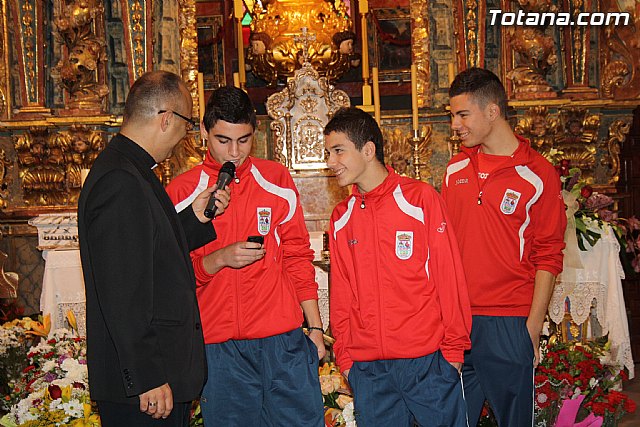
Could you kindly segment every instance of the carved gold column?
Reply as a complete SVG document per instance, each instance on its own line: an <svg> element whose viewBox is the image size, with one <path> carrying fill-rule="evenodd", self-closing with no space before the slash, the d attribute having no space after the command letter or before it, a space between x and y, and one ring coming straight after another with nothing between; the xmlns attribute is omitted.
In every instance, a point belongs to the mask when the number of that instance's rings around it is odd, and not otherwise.
<svg viewBox="0 0 640 427"><path fill-rule="evenodd" d="M411 45L413 62L416 66L417 74L417 85L418 107L421 108L430 105L431 98L430 83L430 45L428 20L429 14L429 2L421 0L412 0L410 13L412 22L412 32Z"/></svg>
<svg viewBox="0 0 640 427"><path fill-rule="evenodd" d="M473 0L457 0L455 3L457 36L457 40L459 48L458 58L459 70L463 70L470 67L484 67L484 46L486 34L485 20L486 8L486 2Z"/></svg>
<svg viewBox="0 0 640 427"><path fill-rule="evenodd" d="M149 40L148 31L148 25L150 13L151 3L144 0L119 0L121 4L121 10L124 12L122 17L124 25L125 39L128 43L127 51L127 62L129 71L130 85L145 72L151 70L151 59L150 50L148 47Z"/></svg>
<svg viewBox="0 0 640 427"><path fill-rule="evenodd" d="M12 21L7 24L11 26L14 37L6 42L15 45L13 51L17 53L16 63L20 86L12 89L18 93L16 97L20 105L13 106L17 111L17 115L22 117L35 115L40 116L50 114L50 110L45 107L44 81L45 77L44 68L44 51L45 41L43 31L45 27L43 20L44 12L47 2L32 0L9 0L5 2L11 9ZM7 98L11 98L7 92Z"/></svg>
<svg viewBox="0 0 640 427"><path fill-rule="evenodd" d="M589 74L590 42L591 26L579 26L573 26L561 27L564 41L564 50L566 77L566 85L562 92L563 96L571 98L597 98L597 89L589 86ZM593 7L592 0L563 0L563 10L569 12L573 21L577 21L579 14L592 11Z"/></svg>
<svg viewBox="0 0 640 427"><path fill-rule="evenodd" d="M4 0L0 2L0 119L7 119L11 106L11 97L8 70L8 43L6 35L7 23L7 5Z"/></svg>

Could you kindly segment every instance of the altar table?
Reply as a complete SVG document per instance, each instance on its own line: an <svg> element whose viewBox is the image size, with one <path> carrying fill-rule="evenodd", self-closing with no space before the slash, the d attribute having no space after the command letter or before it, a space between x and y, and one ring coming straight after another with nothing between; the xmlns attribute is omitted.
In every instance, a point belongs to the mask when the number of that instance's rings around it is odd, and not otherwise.
<svg viewBox="0 0 640 427"><path fill-rule="evenodd" d="M611 344L611 362L627 368L630 378L634 378L634 363L632 357L627 317L621 281L625 277L619 256L620 246L610 226L606 225L603 229L599 229L601 237L592 248L588 246L588 251L578 251L583 268L572 268L565 265L563 271L557 278L554 292L549 305L549 315L554 323L561 324L565 313L565 302L567 298L570 303L570 314L574 322L578 324L584 323L590 315L592 303L595 299L595 312L597 320L602 325L602 335L609 334L609 340Z"/></svg>

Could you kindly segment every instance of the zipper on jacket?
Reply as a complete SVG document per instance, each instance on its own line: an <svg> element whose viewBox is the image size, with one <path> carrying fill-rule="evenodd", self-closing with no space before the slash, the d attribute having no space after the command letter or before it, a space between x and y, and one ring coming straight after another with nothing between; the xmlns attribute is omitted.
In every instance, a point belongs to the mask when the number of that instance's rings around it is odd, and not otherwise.
<svg viewBox="0 0 640 427"><path fill-rule="evenodd" d="M377 293L378 299L378 313L381 315L378 317L379 321L378 329L379 331L379 337L380 349L383 359L386 353L384 346L384 323L382 313L384 313L384 307L381 282L380 279L380 272L379 265L380 267L379 255L378 251L374 251L375 254L374 261L376 264L373 268L374 271L376 271L376 281L378 285ZM372 224L377 224L376 217L376 209L370 210L372 218ZM379 242L378 233L378 229L375 225L373 228L374 232L374 242Z"/></svg>
<svg viewBox="0 0 640 427"><path fill-rule="evenodd" d="M361 209L365 209L366 205L365 207L365 198L364 193L361 197L361 202L360 207Z"/></svg>
<svg viewBox="0 0 640 427"><path fill-rule="evenodd" d="M234 181L237 185L238 184L240 183L240 179L239 179L235 170L234 171Z"/></svg>
<svg viewBox="0 0 640 427"><path fill-rule="evenodd" d="M238 337L241 337L242 326L241 323L242 318L241 313L241 302L239 286L239 277L241 273L242 269L235 269L235 286L236 308L236 333ZM238 214L234 211L234 224L239 224L238 218ZM234 182L238 185L240 181L234 171ZM234 226L233 234L237 236L237 226ZM237 191L237 195L239 195L240 191Z"/></svg>
<svg viewBox="0 0 640 427"><path fill-rule="evenodd" d="M482 205L482 197L483 191L481 190L478 195L477 202L478 205Z"/></svg>

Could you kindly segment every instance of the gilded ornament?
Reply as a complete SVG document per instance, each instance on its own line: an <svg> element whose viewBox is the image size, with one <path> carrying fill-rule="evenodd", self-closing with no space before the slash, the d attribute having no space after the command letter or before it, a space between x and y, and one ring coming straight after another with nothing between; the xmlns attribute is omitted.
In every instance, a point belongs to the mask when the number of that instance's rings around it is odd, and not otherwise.
<svg viewBox="0 0 640 427"><path fill-rule="evenodd" d="M321 76L325 76L332 80L338 79L352 66L358 63L359 57L352 51L355 34L351 32L352 24L342 0L328 1L304 0L274 0L267 2L255 2L251 27L250 47L247 59L248 65L255 75L267 81L273 87L277 82L293 76L295 71L300 69L305 60L302 56L307 55L307 59ZM307 42L299 38L294 38L303 32L303 28L307 29L309 35L313 35L315 39Z"/></svg>
<svg viewBox="0 0 640 427"><path fill-rule="evenodd" d="M68 105L72 110L83 111L87 114L102 110L103 100L109 92L108 88L105 84L98 82L98 67L106 61L105 41L97 37L92 27L97 17L101 17L104 10L102 4L96 0L77 0L69 3L59 2L57 15L54 21L57 29L55 35L65 46L69 56L60 60L52 71L52 76L60 82L70 95L70 101Z"/></svg>
<svg viewBox="0 0 640 427"><path fill-rule="evenodd" d="M537 106L526 110L523 118L519 120L515 128L516 133L528 139L533 147L544 156L550 160L552 160L549 153L554 146L560 127L560 122L558 118L550 114L547 107L543 106Z"/></svg>
<svg viewBox="0 0 640 427"><path fill-rule="evenodd" d="M553 38L545 34L543 27L535 26L511 26L506 28L505 33L509 44L515 52L515 67L505 75L513 82L515 97L523 99L553 98L558 97L546 80L546 75L552 65L556 64L555 44ZM525 13L535 13L552 12L557 9L550 0L512 0L520 5Z"/></svg>
<svg viewBox="0 0 640 427"><path fill-rule="evenodd" d="M610 168L610 178L608 184L615 184L618 182L620 173L620 155L621 145L625 140L631 128L630 123L620 120L614 120L609 127L609 135L607 141L606 141L607 157L603 159L603 163Z"/></svg>
<svg viewBox="0 0 640 427"><path fill-rule="evenodd" d="M324 156L324 137L323 130L330 117L341 107L348 107L350 103L347 94L331 85L326 77L320 77L318 72L313 68L309 62L305 62L302 68L295 72L294 77L288 80L287 85L282 91L272 94L267 100L267 112L273 120L270 125L275 137L274 158L292 170L321 170L326 168Z"/></svg>

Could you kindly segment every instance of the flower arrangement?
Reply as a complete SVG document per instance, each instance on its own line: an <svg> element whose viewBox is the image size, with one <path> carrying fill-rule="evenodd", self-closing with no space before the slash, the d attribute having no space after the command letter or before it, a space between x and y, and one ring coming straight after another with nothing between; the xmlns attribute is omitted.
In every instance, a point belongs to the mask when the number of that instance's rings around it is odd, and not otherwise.
<svg viewBox="0 0 640 427"><path fill-rule="evenodd" d="M543 340L542 359L536 370L535 380L535 427L542 427L561 425L574 425L574 422L585 422L584 425L599 425L610 427L616 426L619 420L627 413L635 413L636 403L625 394L619 391L622 380L627 379L626 372L604 363L609 355L608 344L602 341L591 341L585 344L578 342L567 343L557 342L546 346ZM496 427L497 423L486 403L479 424L484 427ZM590 424L587 420L597 423Z"/></svg>
<svg viewBox="0 0 640 427"><path fill-rule="evenodd" d="M608 354L607 344L600 341L590 341L584 344L577 342L568 343L558 342L542 349L543 358L536 371L535 382L536 392L535 409L537 426L551 426L560 413L563 401L568 400L583 399L577 413L577 421L581 421L591 414L602 417L605 425L614 425L627 413L634 413L637 405L625 394L619 391L622 380L627 378L625 371L603 363Z"/></svg>
<svg viewBox="0 0 640 427"><path fill-rule="evenodd" d="M80 427L100 427L99 417L90 399L86 361L86 340L77 336L77 329L72 332L65 329L57 329L47 334L49 322L45 321L41 323L35 321L27 332L42 336L46 334L47 338L30 348L27 354L28 365L23 369L19 378L10 382L11 390L6 400L11 404L9 412L0 421L0 425L7 427L65 426ZM75 327L75 318L69 313L68 320L71 325Z"/></svg>
<svg viewBox="0 0 640 427"><path fill-rule="evenodd" d="M610 224L621 247L621 261L626 273L640 273L640 221L634 216L628 219L618 217L617 213L610 210L615 201L607 195L596 192L583 177L581 168L571 167L570 161L566 159L560 159L555 166L561 179L565 201L569 209L572 202L577 204L574 212L575 224L578 246L583 251L587 250L585 242L590 246L594 246L599 239L604 226ZM556 151L554 155L562 155L561 151Z"/></svg>
<svg viewBox="0 0 640 427"><path fill-rule="evenodd" d="M334 363L325 363L319 367L319 379L325 407L325 425L328 427L344 426L349 427L356 427L353 403L353 398L344 377Z"/></svg>
<svg viewBox="0 0 640 427"><path fill-rule="evenodd" d="M10 391L9 387L9 383L18 379L21 372L26 365L25 359L24 355L29 347L31 342L26 332L30 329L32 319L27 318L15 319L10 322L5 322L0 329L0 396L8 395ZM7 412L9 409L9 401L7 397L0 402L0 411Z"/></svg>

